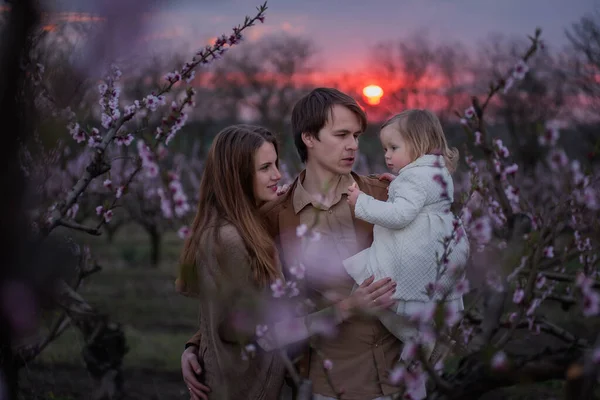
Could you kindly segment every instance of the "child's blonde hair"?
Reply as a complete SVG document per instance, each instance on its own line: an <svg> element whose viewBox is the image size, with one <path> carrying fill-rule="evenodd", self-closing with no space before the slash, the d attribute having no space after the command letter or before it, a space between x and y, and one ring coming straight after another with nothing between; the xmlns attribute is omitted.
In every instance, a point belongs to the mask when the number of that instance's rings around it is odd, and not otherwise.
<svg viewBox="0 0 600 400"><path fill-rule="evenodd" d="M409 144L413 161L426 154L441 154L444 158L446 166L451 173L455 171L457 167L459 159L459 153L458 149L449 147L440 122L434 113L425 109L408 109L388 119L381 127L381 129L390 126L396 129Z"/></svg>

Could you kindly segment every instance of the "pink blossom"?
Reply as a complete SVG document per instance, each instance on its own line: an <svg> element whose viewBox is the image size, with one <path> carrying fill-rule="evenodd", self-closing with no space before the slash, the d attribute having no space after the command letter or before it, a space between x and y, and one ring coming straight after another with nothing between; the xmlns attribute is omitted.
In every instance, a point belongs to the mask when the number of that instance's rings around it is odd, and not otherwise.
<svg viewBox="0 0 600 400"><path fill-rule="evenodd" d="M587 317L594 316L598 315L600 307L600 298L597 292L592 290L588 290L583 293L583 314Z"/></svg>
<svg viewBox="0 0 600 400"><path fill-rule="evenodd" d="M170 82L173 83L174 83L180 80L181 78L180 74L176 72L170 72L165 75L165 79Z"/></svg>
<svg viewBox="0 0 600 400"><path fill-rule="evenodd" d="M308 228L306 224L300 224L296 229L296 233L297 237L303 237L306 233L308 230Z"/></svg>
<svg viewBox="0 0 600 400"><path fill-rule="evenodd" d="M510 153L507 147L503 145L503 143L501 139L497 139L494 141L494 145L496 149L497 154L502 158L507 158L510 154Z"/></svg>
<svg viewBox="0 0 600 400"><path fill-rule="evenodd" d="M188 75L186 79L186 83L189 83L193 81L195 77L195 70L192 70Z"/></svg>
<svg viewBox="0 0 600 400"><path fill-rule="evenodd" d="M320 240L321 238L321 234L320 232L313 229L311 232L310 236L310 240L313 242L316 242Z"/></svg>
<svg viewBox="0 0 600 400"><path fill-rule="evenodd" d="M295 281L290 281L286 283L286 288L288 292L288 295L290 298L298 296L300 292Z"/></svg>
<svg viewBox="0 0 600 400"><path fill-rule="evenodd" d="M463 340L463 344L468 344L469 341L473 333L473 327L464 327L461 331L461 335Z"/></svg>
<svg viewBox="0 0 600 400"><path fill-rule="evenodd" d="M538 275L536 279L535 285L537 289L541 289L544 285L546 281L546 279L544 275L540 273L538 273Z"/></svg>
<svg viewBox="0 0 600 400"><path fill-rule="evenodd" d="M513 69L512 75L515 79L520 80L524 78L526 74L529 70L529 66L526 64L524 60L519 60Z"/></svg>
<svg viewBox="0 0 600 400"><path fill-rule="evenodd" d="M482 216L470 224L470 232L473 240L480 244L487 244L491 239L492 233L492 229L489 217L485 216Z"/></svg>
<svg viewBox="0 0 600 400"><path fill-rule="evenodd" d="M581 202L588 208L595 211L599 209L600 209L600 202L598 201L598 197L595 191L592 187L589 186L584 189L583 193L583 197Z"/></svg>
<svg viewBox="0 0 600 400"><path fill-rule="evenodd" d="M524 293L523 289L520 289L520 288L516 290L515 291L513 295L513 302L517 304L520 304L522 301L524 297Z"/></svg>
<svg viewBox="0 0 600 400"><path fill-rule="evenodd" d="M593 348L591 358L593 363L598 364L600 364L600 347L598 347L594 349Z"/></svg>
<svg viewBox="0 0 600 400"><path fill-rule="evenodd" d="M113 121L113 120L110 116L105 113L102 113L101 116L101 125L106 129L107 129L112 125Z"/></svg>
<svg viewBox="0 0 600 400"><path fill-rule="evenodd" d="M92 148L96 147L102 142L102 138L99 136L89 136L88 141L88 146Z"/></svg>
<svg viewBox="0 0 600 400"><path fill-rule="evenodd" d="M323 362L323 368L328 371L332 369L333 367L333 362L331 360L327 359L326 358Z"/></svg>
<svg viewBox="0 0 600 400"><path fill-rule="evenodd" d="M97 206L95 209L97 215L101 215L102 214L104 209L103 206Z"/></svg>
<svg viewBox="0 0 600 400"><path fill-rule="evenodd" d="M185 226L181 226L177 232L178 236L182 239L188 238L190 231L189 227Z"/></svg>
<svg viewBox="0 0 600 400"><path fill-rule="evenodd" d="M277 279L274 283L272 283L270 287L271 287L273 297L278 298L279 298L285 295L285 291L286 287L284 283L281 279Z"/></svg>
<svg viewBox="0 0 600 400"><path fill-rule="evenodd" d="M79 209L79 207L78 203L74 203L69 209L66 214L68 218L75 218L76 215Z"/></svg>
<svg viewBox="0 0 600 400"><path fill-rule="evenodd" d="M547 146L551 147L555 146L560 135L558 127L555 122L551 122L546 125L545 130L543 134L539 136L539 144L543 146Z"/></svg>
<svg viewBox="0 0 600 400"><path fill-rule="evenodd" d="M475 145L479 145L478 146L482 144L482 135L480 131L477 131L474 133L475 137Z"/></svg>
<svg viewBox="0 0 600 400"><path fill-rule="evenodd" d="M424 304L418 311L414 312L411 316L412 319L421 323L429 323L433 318L438 304L434 301L429 302Z"/></svg>
<svg viewBox="0 0 600 400"><path fill-rule="evenodd" d="M506 94L507 94L510 89L511 89L515 82L515 80L513 76L511 76L507 78L504 83L503 93Z"/></svg>
<svg viewBox="0 0 600 400"><path fill-rule="evenodd" d="M562 149L552 149L548 155L548 159L550 166L554 171L558 171L563 168L568 164L568 159L565 153Z"/></svg>
<svg viewBox="0 0 600 400"><path fill-rule="evenodd" d="M256 336L260 338L261 337L262 337L266 334L268 330L268 326L266 325L257 325L255 331Z"/></svg>
<svg viewBox="0 0 600 400"><path fill-rule="evenodd" d="M301 263L298 264L290 268L290 273L295 277L298 279L304 279L306 270L305 266Z"/></svg>
<svg viewBox="0 0 600 400"><path fill-rule="evenodd" d="M592 278L587 276L581 271L579 271L576 276L576 285L580 288L582 292L586 292L591 290L592 282L593 284L593 280Z"/></svg>
<svg viewBox="0 0 600 400"><path fill-rule="evenodd" d="M464 114L467 119L472 119L476 114L475 110L473 106L469 106L465 111L465 114Z"/></svg>
<svg viewBox="0 0 600 400"><path fill-rule="evenodd" d="M507 185L505 192L509 201L511 202L511 207L512 205L513 209L517 208L519 204L519 189L514 187L511 185Z"/></svg>
<svg viewBox="0 0 600 400"><path fill-rule="evenodd" d="M254 357L256 353L256 347L255 345L251 343L252 344L247 344L242 351L242 359L245 361L249 359Z"/></svg>
<svg viewBox="0 0 600 400"><path fill-rule="evenodd" d="M115 197L118 199L121 198L123 193L124 193L125 187L123 186L119 186L116 191Z"/></svg>
<svg viewBox="0 0 600 400"><path fill-rule="evenodd" d="M491 360L491 365L494 370L503 370L507 368L508 366L508 359L506 355L503 351L497 351L493 356Z"/></svg>
<svg viewBox="0 0 600 400"><path fill-rule="evenodd" d="M104 213L103 217L106 223L109 223L111 220L113 216L113 212L112 210L108 210Z"/></svg>
<svg viewBox="0 0 600 400"><path fill-rule="evenodd" d="M106 179L105 181L104 179L103 185L105 188L112 189L112 181L110 179Z"/></svg>
<svg viewBox="0 0 600 400"><path fill-rule="evenodd" d="M406 387L405 398L413 400L421 400L426 398L426 383L427 375L420 366L407 370L404 376L404 380Z"/></svg>
<svg viewBox="0 0 600 400"><path fill-rule="evenodd" d="M401 365L397 365L390 371L389 376L389 381L391 385L395 386L399 386L402 381L403 381L405 372L405 367Z"/></svg>
<svg viewBox="0 0 600 400"><path fill-rule="evenodd" d="M147 95L142 101L142 102L146 108L147 108L151 111L155 111L158 107L160 102L158 98L156 96L152 95Z"/></svg>
<svg viewBox="0 0 600 400"><path fill-rule="evenodd" d="M554 251L553 246L548 246L543 249L543 253L544 257L549 258L553 258L554 256Z"/></svg>
<svg viewBox="0 0 600 400"><path fill-rule="evenodd" d="M534 298L531 303L526 312L527 317L528 316L532 316L537 308L538 308L541 302L542 301L538 298Z"/></svg>
<svg viewBox="0 0 600 400"><path fill-rule="evenodd" d="M470 288L469 282L467 278L462 278L455 283L454 289L454 293L455 293L459 296L463 296L469 292Z"/></svg>
<svg viewBox="0 0 600 400"><path fill-rule="evenodd" d="M490 271L486 273L486 284L491 288L498 292L503 292L504 290L504 284L502 279L497 273L493 271Z"/></svg>
<svg viewBox="0 0 600 400"><path fill-rule="evenodd" d="M505 168L504 171L506 175L515 175L518 170L518 165L514 163Z"/></svg>
<svg viewBox="0 0 600 400"><path fill-rule="evenodd" d="M460 312L456 310L456 308L452 306L446 305L444 309L444 319L446 326L451 327L452 327L459 321L460 321L461 316Z"/></svg>
<svg viewBox="0 0 600 400"><path fill-rule="evenodd" d="M419 347L419 343L416 341L407 341L404 345L402 352L402 357L403 361L410 361L416 358L418 353Z"/></svg>
<svg viewBox="0 0 600 400"><path fill-rule="evenodd" d="M133 135L129 134L125 135L127 136L117 136L115 139L116 144L119 146L128 146L132 143L134 138Z"/></svg>

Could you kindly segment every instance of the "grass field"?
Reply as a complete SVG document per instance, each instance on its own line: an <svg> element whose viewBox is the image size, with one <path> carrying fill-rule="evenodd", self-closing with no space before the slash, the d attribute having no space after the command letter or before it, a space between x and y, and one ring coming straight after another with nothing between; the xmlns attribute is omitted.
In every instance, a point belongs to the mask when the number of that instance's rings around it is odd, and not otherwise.
<svg viewBox="0 0 600 400"><path fill-rule="evenodd" d="M184 343L197 329L198 306L196 300L179 295L174 291L177 257L183 242L173 234L165 237L162 250L164 257L161 265L155 268L147 267L149 256L148 240L142 231L131 226L119 232L110 245L104 237L95 238L85 237L104 269L85 282L79 291L86 300L101 311L109 314L112 320L122 324L125 330L129 349L124 362L126 382L127 399L159 399L164 400L189 398L180 374L180 358ZM22 371L23 400L37 399L71 400L88 398L88 391L92 384L83 365L80 353L82 346L77 330L69 329L46 349L35 362ZM563 384L554 381L545 384L503 390L487 395L485 399L547 399L558 398ZM584 324L577 310L567 313L560 313L559 323L591 338L600 328L598 321ZM556 308L544 308L543 313L556 313ZM536 343L522 344L528 346Z"/></svg>
<svg viewBox="0 0 600 400"><path fill-rule="evenodd" d="M162 249L164 257L159 267L147 267L150 253L149 242L143 231L129 225L118 233L110 245L104 237L83 237L104 269L83 282L79 292L88 302L102 312L108 313L113 321L123 325L129 349L124 361L129 399L163 399L188 398L180 373L180 358L185 342L198 329L198 301L176 294L174 287L177 258L183 242L174 233L165 237ZM22 386L28 399L84 399L86 391L91 385L81 358L82 341L77 330L69 328L39 356L33 364L22 371Z"/></svg>

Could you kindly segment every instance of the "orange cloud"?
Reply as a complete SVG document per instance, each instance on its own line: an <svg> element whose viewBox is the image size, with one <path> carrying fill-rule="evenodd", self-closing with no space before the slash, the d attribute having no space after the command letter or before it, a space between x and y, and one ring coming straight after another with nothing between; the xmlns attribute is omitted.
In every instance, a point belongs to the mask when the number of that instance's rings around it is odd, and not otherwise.
<svg viewBox="0 0 600 400"><path fill-rule="evenodd" d="M42 27L42 30L48 32L52 32L56 31L57 27L57 25L55 24L47 24Z"/></svg>
<svg viewBox="0 0 600 400"><path fill-rule="evenodd" d="M63 12L55 14L55 18L61 21L70 22L102 22L106 20L105 18L100 16L88 13L68 12Z"/></svg>

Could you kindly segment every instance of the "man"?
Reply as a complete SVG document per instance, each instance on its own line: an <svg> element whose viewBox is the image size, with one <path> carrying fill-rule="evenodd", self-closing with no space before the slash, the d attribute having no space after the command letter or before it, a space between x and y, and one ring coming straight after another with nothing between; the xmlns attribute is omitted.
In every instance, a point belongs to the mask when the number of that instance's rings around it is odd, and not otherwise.
<svg viewBox="0 0 600 400"><path fill-rule="evenodd" d="M283 196L262 208L270 230L277 243L284 268L296 265L300 259L306 267L306 283L313 292L321 295L333 291L343 295L349 294L354 284L343 268L342 261L371 245L372 239L372 225L354 218L353 210L346 201L348 187L356 182L362 191L381 200L386 200L388 183L354 174L352 169L358 149L358 138L366 128L366 115L353 98L335 89L317 88L298 101L292 112L292 126L296 148L306 167ZM387 384L389 371L397 360L402 347L401 342L384 328L378 319L355 315L340 325L334 338L319 338L318 348L334 365L327 375L320 358L308 349L298 364L300 374L312 381L315 400L326 400L337 397L341 391L347 400L391 399L391 395L398 392L398 388ZM200 384L194 376L193 370L201 371L197 359L199 339L198 333L186 345L186 349L182 355L182 368L185 379L193 395L201 399L208 388ZM296 234L296 228L302 224L311 227L320 234L320 240L306 240L303 248Z"/></svg>

